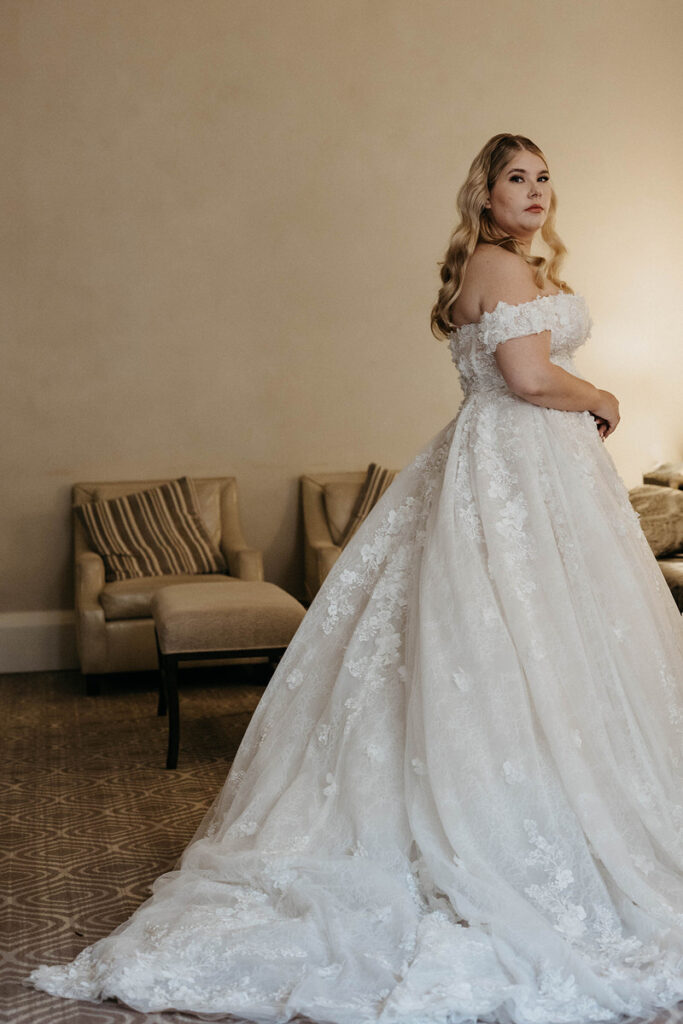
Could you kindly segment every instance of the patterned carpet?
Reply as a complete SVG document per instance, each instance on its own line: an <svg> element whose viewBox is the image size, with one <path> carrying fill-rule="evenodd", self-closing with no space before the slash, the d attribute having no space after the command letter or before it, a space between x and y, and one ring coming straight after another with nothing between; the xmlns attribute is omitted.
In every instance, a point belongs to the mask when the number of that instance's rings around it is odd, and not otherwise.
<svg viewBox="0 0 683 1024"><path fill-rule="evenodd" d="M16 1024L179 1024L208 1018L179 1013L142 1014L113 1003L97 1004L56 999L25 985L26 976L38 963L65 962L126 919L147 895L147 887L157 876L173 866L224 781L231 760L267 681L267 667L238 666L188 670L181 673L181 744L178 770L165 771L166 720L157 718L153 675L109 677L100 696L85 698L79 674L71 672L0 676L0 705L3 709L0 779L0 890L3 906L0 952L0 1019ZM657 1024L681 1024L683 1013L679 1010L656 1017Z"/></svg>
<svg viewBox="0 0 683 1024"><path fill-rule="evenodd" d="M98 1004L60 1000L24 985L27 974L38 963L65 962L127 918L147 895L147 887L158 875L172 867L224 781L231 760L267 682L267 669L258 665L195 669L181 673L181 744L178 770L165 771L166 719L157 717L154 674L108 677L100 696L86 698L78 672L0 675L0 705L3 709L0 779L0 888L3 904L0 973L0 1018L15 1024L173 1024L198 1018L180 1013L145 1015L112 1003Z"/></svg>

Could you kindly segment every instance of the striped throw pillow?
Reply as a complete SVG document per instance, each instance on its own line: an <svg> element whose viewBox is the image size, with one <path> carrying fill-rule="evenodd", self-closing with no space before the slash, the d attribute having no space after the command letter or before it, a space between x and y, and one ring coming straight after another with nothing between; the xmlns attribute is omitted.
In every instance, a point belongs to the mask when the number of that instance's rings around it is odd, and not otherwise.
<svg viewBox="0 0 683 1024"><path fill-rule="evenodd" d="M190 478L184 477L153 488L108 500L91 502L76 506L75 510L89 538L91 545L104 559L106 581L176 574L201 574L225 571L227 567L222 554L213 541L200 515L194 486Z"/></svg>

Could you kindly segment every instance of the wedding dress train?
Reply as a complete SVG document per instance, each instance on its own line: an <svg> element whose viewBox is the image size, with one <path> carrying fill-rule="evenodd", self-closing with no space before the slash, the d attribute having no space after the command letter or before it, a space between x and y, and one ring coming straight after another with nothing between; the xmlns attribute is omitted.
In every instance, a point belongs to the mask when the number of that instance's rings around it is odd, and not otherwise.
<svg viewBox="0 0 683 1024"><path fill-rule="evenodd" d="M591 415L536 407L509 392L492 354L505 339L550 329L552 361L576 374L572 353L589 337L590 317L582 296L559 293L514 306L504 303L453 333L450 344L466 397L457 415L398 476L343 553L317 596L257 707L222 791L177 868L156 881L151 898L124 924L64 966L42 966L31 975L34 985L61 996L91 999L114 997L144 1012L168 1008L281 1023L300 1015L329 1024L449 1024L479 1020L519 1024L606 1021L649 1014L683 999L683 623Z"/></svg>

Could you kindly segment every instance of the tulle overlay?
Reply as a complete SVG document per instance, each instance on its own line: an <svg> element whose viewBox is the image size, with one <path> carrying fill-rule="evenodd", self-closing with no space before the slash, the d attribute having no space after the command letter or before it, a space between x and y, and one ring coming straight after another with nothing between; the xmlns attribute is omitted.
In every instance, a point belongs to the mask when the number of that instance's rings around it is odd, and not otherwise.
<svg viewBox="0 0 683 1024"><path fill-rule="evenodd" d="M454 1024L476 1020L520 1024L605 1021L646 1014L683 999L683 626L674 603L591 415L536 407L509 392L492 355L505 338L551 329L553 361L576 373L571 354L589 337L590 319L582 297L559 294L516 306L503 304L450 338L466 399L455 417L396 479L342 554L297 632L253 717L221 794L176 869L155 882L152 896L129 921L66 966L40 967L31 977L36 985L59 995L92 999L114 997L143 1011L173 1008L279 1023L301 1015L332 1024Z"/></svg>

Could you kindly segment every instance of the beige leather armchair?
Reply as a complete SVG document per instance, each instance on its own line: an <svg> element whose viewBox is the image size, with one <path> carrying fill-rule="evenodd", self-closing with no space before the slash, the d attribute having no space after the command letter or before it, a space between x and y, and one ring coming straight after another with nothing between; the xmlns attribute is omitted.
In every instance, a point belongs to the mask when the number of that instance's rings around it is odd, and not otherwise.
<svg viewBox="0 0 683 1024"><path fill-rule="evenodd" d="M225 583L235 579L263 581L262 552L248 547L243 535L239 518L236 481L233 477L194 479L202 519L226 559L229 574L189 575L172 575L110 582L106 583L103 559L89 547L87 535L74 511L73 518L75 569L75 602L77 647L88 694L99 690L99 676L109 673L154 670L158 665L151 600L162 587L185 582ZM73 506L96 500L105 500L159 485L167 480L79 483L72 487Z"/></svg>
<svg viewBox="0 0 683 1024"><path fill-rule="evenodd" d="M341 553L341 548L338 543L352 513L367 471L343 472L305 475L301 477L301 491L304 525L305 588L307 600L312 601L327 575Z"/></svg>

